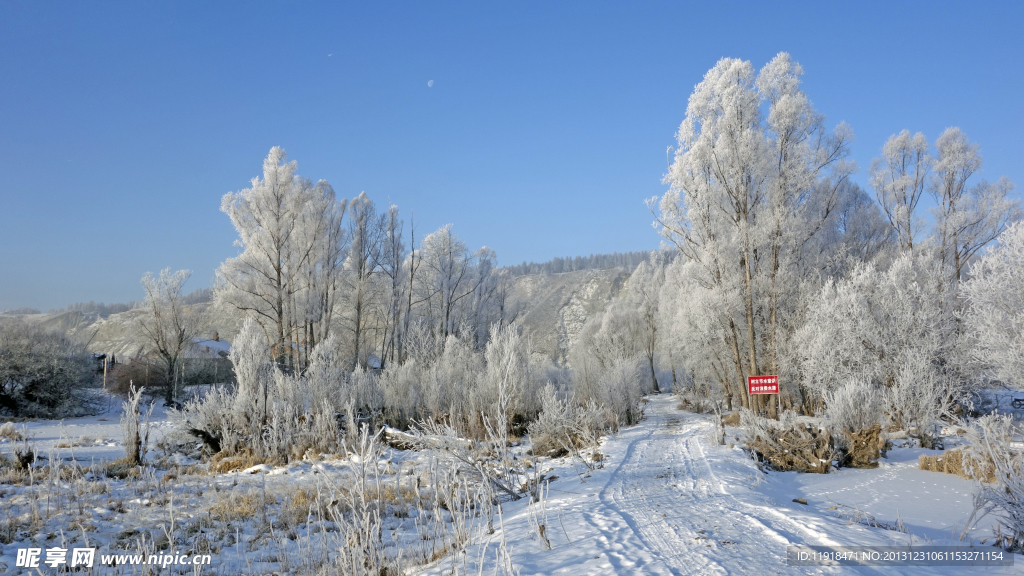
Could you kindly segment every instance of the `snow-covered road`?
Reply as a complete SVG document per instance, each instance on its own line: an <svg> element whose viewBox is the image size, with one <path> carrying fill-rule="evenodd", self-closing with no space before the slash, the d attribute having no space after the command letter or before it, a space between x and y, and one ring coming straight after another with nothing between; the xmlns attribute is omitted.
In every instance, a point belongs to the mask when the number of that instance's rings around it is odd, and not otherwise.
<svg viewBox="0 0 1024 576"><path fill-rule="evenodd" d="M623 434L621 440L634 431L635 438L629 439L625 454L608 478L600 493L601 508L587 515L594 526L606 526L620 517L628 530L638 535L651 561L643 572L657 574L719 574L740 573L749 570L753 559L762 567L785 565L785 547L793 543L828 545L833 543L824 533L809 527L788 515L765 505L755 506L732 497L714 473L702 447L708 429L706 420L689 418L684 421L663 397L648 403L648 423ZM607 550L607 555L621 566L629 565L628 557L636 555L636 550L619 551Z"/></svg>
<svg viewBox="0 0 1024 576"><path fill-rule="evenodd" d="M710 418L677 411L673 396L651 396L644 422L606 440L602 448L608 463L581 482L570 464L554 471L563 478L551 484L547 505L548 535L553 549L547 551L529 524L531 503L506 504L504 537L511 549L512 562L520 574L570 574L574 576L618 574L690 575L759 574L961 574L965 568L891 567L870 568L798 567L786 565L788 545L883 546L910 544L912 535L860 525L824 512L822 506L807 506L791 501L794 487L784 474L772 474L767 480L739 449L712 446L707 439L712 426ZM487 558L483 574L494 573L495 549L500 533L489 540L487 551L472 547L464 567L475 575L477 558ZM970 573L1023 574L1020 565L1009 568L966 568ZM444 564L431 567L426 573L448 572ZM575 471L586 474L582 465Z"/></svg>

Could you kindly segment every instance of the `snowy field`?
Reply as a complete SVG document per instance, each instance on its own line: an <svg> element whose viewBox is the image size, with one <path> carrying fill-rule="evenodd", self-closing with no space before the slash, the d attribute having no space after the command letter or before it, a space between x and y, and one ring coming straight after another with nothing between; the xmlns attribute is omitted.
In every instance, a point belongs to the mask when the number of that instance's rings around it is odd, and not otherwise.
<svg viewBox="0 0 1024 576"><path fill-rule="evenodd" d="M551 546L549 551L531 527L530 516L537 513L529 504L506 505L504 536L519 574L605 575L610 574L802 574L833 573L888 574L1024 574L1018 555L1012 568L867 568L815 568L786 566L786 548L790 545L858 546L925 545L963 545L955 541L971 513L973 483L955 476L917 470L918 449L894 449L877 470L844 469L834 474L762 473L739 447L717 447L710 444L711 418L677 411L674 398L666 395L650 397L644 422L607 440L600 450L608 457L604 466L582 482L571 466L556 466L553 473L562 477L551 485L546 506ZM467 573L476 573L476 561L481 555L489 560L482 573L491 574L500 535L493 536L486 552L479 546L466 558ZM857 508L882 523L903 520L907 533L870 527L852 521L857 513L845 507ZM984 521L968 533L975 542L991 535L991 524ZM447 574L451 566L443 564L426 571L430 574ZM807 506L794 502L795 497L807 500Z"/></svg>
<svg viewBox="0 0 1024 576"><path fill-rule="evenodd" d="M413 501L413 478L425 478L431 463L425 454L385 448L379 455L381 468L392 475L382 483L395 485L393 516L382 525L396 545L416 547L428 564L407 572L427 574L594 574L802 574L835 573L896 574L1024 574L1019 555L1013 567L965 568L943 567L868 568L788 567L787 545L865 546L912 545L955 545L971 514L974 483L956 476L917 470L918 448L894 448L878 469L844 469L830 475L764 472L734 443L740 429L728 429L726 447L710 443L711 418L677 410L674 396L650 396L644 421L603 440L598 463L562 458L537 460L536 475L550 479L546 499L505 502L492 535L480 530L463 553L443 550L445 527L433 541L423 535L429 514ZM331 558L331 547L345 545L318 534L301 518L287 522L302 494L328 492L351 481L360 461L354 457L306 461L278 467L262 465L220 474L202 473L185 454L149 454L160 465L138 478L110 479L94 471L121 455L118 402L110 401L110 411L94 417L20 424L42 457L58 459L70 469L72 456L85 467L85 475L34 487L0 483L0 522L39 515L43 521L23 522L0 553L0 573L17 574L17 548L89 545L104 550L164 550L173 538L176 548L212 553L212 564L201 573L230 574L286 574L311 557ZM992 521L986 518L967 531L965 540L979 545L992 535ZM170 427L165 411L155 409L151 447ZM905 531L866 526L868 518L878 525L903 526ZM15 444L6 440L0 450L9 457ZM130 565L108 573L135 573Z"/></svg>

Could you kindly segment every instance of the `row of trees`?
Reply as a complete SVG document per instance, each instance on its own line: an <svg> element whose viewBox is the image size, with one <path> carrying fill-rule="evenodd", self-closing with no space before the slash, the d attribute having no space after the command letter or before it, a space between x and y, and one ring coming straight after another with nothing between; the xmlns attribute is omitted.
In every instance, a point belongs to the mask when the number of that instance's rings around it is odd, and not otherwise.
<svg viewBox="0 0 1024 576"><path fill-rule="evenodd" d="M979 149L957 128L946 129L931 148L924 135L905 132L892 136L868 171L875 202L849 178L856 167L848 159L852 134L844 123L830 130L800 87L801 67L783 52L757 73L749 62L723 58L696 87L677 135L675 159L665 180L671 190L649 203L662 236L672 243L680 257L665 265L637 269L625 300L608 311L600 322L635 326L634 347L650 337L651 376L655 377L655 351L661 367L718 393L728 408L739 406L775 417L779 405L746 392L746 377L778 373L782 384L781 407L818 412L838 387L854 381L890 399L886 413L904 427L924 429L978 383L980 346L995 349L971 318L1009 314L1009 307L993 308L963 284L974 272L969 263L1022 215L1009 180L972 182L982 164ZM917 204L927 191L936 200L929 224L922 217ZM625 336L624 328L591 330ZM641 320L653 310L657 319L646 327Z"/></svg>
<svg viewBox="0 0 1024 576"><path fill-rule="evenodd" d="M554 274L585 270L617 267L625 270L630 273L643 262L648 260L651 252L643 251L635 251L631 252L606 254L591 254L587 256L565 257L556 257L548 261L540 263L530 262L504 267L511 273L516 276L531 274Z"/></svg>
<svg viewBox="0 0 1024 576"><path fill-rule="evenodd" d="M182 425L215 450L236 451L246 445L271 460L301 457L305 449L337 449L339 425L363 416L404 428L416 420L441 418L461 434L482 438L491 430L524 432L544 404L563 407L568 400L589 406L586 412L599 428L637 421L640 398L652 380L643 380L641 356L617 356L588 370L572 372L531 355L529 339L514 322L519 310L510 301L513 274L496 266L496 253L485 247L472 253L448 224L418 240L411 224L407 235L397 206L380 211L364 193L349 201L336 198L329 184L303 179L278 147L264 161L263 173L248 189L225 195L221 207L238 230L239 255L224 262L218 271L213 303L218 312L246 319L231 354L239 386L233 390L219 390L185 406ZM157 281L147 276L147 322L155 323L160 317L188 317L184 311L172 312L188 273L165 271ZM177 347L188 343L187 330L169 329L169 346L157 345L168 366L174 366ZM288 438L301 438L304 448L297 453L287 452ZM146 338L155 343L161 340L159 329L151 329Z"/></svg>
<svg viewBox="0 0 1024 576"><path fill-rule="evenodd" d="M441 342L452 333L471 340L478 349L484 345L491 324L505 325L516 315L508 307L509 273L495 269L496 253L485 247L473 253L448 225L424 237L416 249L415 228L410 224L408 243L398 207L392 205L380 213L364 192L350 201L337 198L327 181L314 182L296 175L296 162L285 162L284 150L273 148L264 163L262 178L253 179L251 188L224 196L222 207L238 231L241 254L224 262L217 272L216 306L256 318L272 345L279 364L293 370L304 369L316 344L335 334L351 368L367 367L372 354L385 364L406 359L411 339L422 339L422 333Z"/></svg>
<svg viewBox="0 0 1024 576"><path fill-rule="evenodd" d="M1022 214L1008 181L972 183L982 164L979 150L955 127L944 132L932 148L923 136L905 132L892 136L868 172L874 199L849 178L856 168L848 158L852 133L845 123L830 129L800 87L801 67L784 53L758 71L742 60L724 59L709 71L690 97L663 197L650 202L661 233L676 250L627 260L638 263L622 296L586 325L570 351L568 367L531 365L517 405L523 418L534 417L546 401L539 392L549 380L557 397L603 406L616 414L608 422L635 421L638 394L672 384L705 390L729 408L742 407L774 417L780 408L817 413L834 398L884 397L887 416L927 440L927 427L977 385L987 343L976 324L983 296L971 296L970 262ZM517 316L509 304L510 272L495 268L495 253L485 248L472 253L447 226L423 238L418 247L412 225L407 238L396 206L380 213L364 193L350 201L336 199L328 183L305 180L275 147L249 190L225 195L222 207L238 230L240 254L221 265L214 297L218 307L255 319L282 373L304 378L315 350L326 344L344 361L342 384L358 389L359 406L385 413L394 424L429 415L457 414L469 429L487 402L473 390L490 368L485 349ZM747 376L779 374L783 392L776 403L746 392ZM916 206L926 191L936 199L930 226L925 224ZM372 356L382 360L383 373L364 373Z"/></svg>

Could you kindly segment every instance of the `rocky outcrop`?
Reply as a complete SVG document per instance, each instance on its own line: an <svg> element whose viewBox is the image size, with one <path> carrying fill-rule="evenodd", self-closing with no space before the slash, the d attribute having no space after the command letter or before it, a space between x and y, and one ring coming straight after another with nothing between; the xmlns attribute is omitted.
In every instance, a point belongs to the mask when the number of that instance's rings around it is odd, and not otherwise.
<svg viewBox="0 0 1024 576"><path fill-rule="evenodd" d="M585 323L591 318L604 311L613 297L617 296L624 287L629 275L621 268L597 269L545 275L527 275L516 278L511 300L523 310L520 317L524 330L531 338L534 351L556 361L564 362L569 350L576 340Z"/></svg>

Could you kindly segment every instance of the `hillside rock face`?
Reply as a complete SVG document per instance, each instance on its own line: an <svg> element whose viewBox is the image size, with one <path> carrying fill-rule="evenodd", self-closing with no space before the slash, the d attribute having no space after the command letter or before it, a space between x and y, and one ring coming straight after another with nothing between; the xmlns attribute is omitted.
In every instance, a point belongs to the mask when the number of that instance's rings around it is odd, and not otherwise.
<svg viewBox="0 0 1024 576"><path fill-rule="evenodd" d="M596 269L546 275L529 275L517 277L513 289L512 300L522 311L519 317L527 334L531 337L534 351L556 361L564 362L571 347L575 342L584 324L591 318L604 311L613 297L617 296L624 287L629 276L622 268Z"/></svg>

